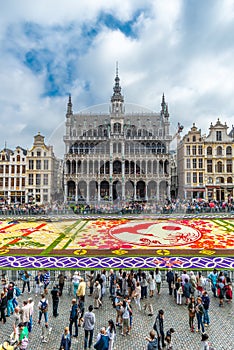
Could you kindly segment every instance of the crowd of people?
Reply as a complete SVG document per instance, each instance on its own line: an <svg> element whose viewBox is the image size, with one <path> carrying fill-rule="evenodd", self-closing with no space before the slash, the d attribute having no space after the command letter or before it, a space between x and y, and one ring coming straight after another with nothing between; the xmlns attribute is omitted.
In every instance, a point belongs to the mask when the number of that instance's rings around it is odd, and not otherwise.
<svg viewBox="0 0 234 350"><path fill-rule="evenodd" d="M42 342L47 343L51 328L49 322L49 307L48 296L52 298L52 314L55 318L59 316L59 303L64 291L64 286L67 282L70 287L71 301L68 315L68 323L61 336L60 350L70 350L74 339L78 340L79 332L79 326L83 328L84 349L93 348L99 350L114 350L116 343L116 334L131 339L131 333L134 326L133 314L139 315L142 311L152 318L154 314L152 298L162 293L162 271L157 267L155 270L145 271L137 270L125 271L121 269L117 271L113 270L108 271L104 270L100 272L90 271L83 273L76 271L68 275L64 271L60 271L50 289L51 280L50 271L37 271L34 277L30 271L19 271L22 288L20 289L14 281L8 280L7 274L3 272L1 281L2 289L0 300L0 321L4 324L9 316L12 320L12 330L8 343L2 344L2 350L18 349L23 350L27 349L30 342L29 334L32 332L34 312L37 312L37 322L42 328ZM178 306L185 305L188 311L188 327L191 332L197 332L201 333L200 350L211 350L208 338L210 321L209 312L211 300L220 307L224 307L224 301L232 303L232 282L227 272L214 270L204 277L202 272L195 273L186 271L176 272L169 267L165 274L169 294ZM146 339L146 350L173 349L173 334L177 332L172 320L170 328L164 330L164 319L167 315L167 310L160 309L156 312L156 316L152 321L152 326ZM109 297L117 318L105 320L95 340L94 333L96 323L96 317L94 311L102 308L108 296ZM94 301L86 306L87 295ZM35 303L37 295L39 295L39 302ZM25 298L26 293L30 294L30 298ZM209 295L210 290L213 296ZM22 297L19 303L20 294Z"/></svg>
<svg viewBox="0 0 234 350"><path fill-rule="evenodd" d="M111 202L105 201L98 203L60 203L56 202L49 204L38 204L22 203L24 204L16 203L8 204L4 202L0 203L0 215L61 215L74 213L81 215L119 214L120 215L143 214L170 214L174 213L187 214L212 213L234 213L234 202L231 196L227 201L221 201L197 199L189 200L171 199L173 200L166 199L164 203L155 201L125 201Z"/></svg>

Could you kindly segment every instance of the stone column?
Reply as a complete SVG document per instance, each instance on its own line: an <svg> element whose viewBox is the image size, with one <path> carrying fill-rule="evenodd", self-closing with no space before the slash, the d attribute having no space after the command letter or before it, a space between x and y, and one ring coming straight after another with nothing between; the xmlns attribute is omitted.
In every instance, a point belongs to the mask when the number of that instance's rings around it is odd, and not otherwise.
<svg viewBox="0 0 234 350"><path fill-rule="evenodd" d="M67 201L68 191L68 187L66 182L65 181L64 190L64 200L65 204ZM27 195L27 203L28 201L28 193Z"/></svg>
<svg viewBox="0 0 234 350"><path fill-rule="evenodd" d="M134 201L136 201L136 182L134 182Z"/></svg>
<svg viewBox="0 0 234 350"><path fill-rule="evenodd" d="M156 196L157 201L159 201L159 180L156 184L157 191Z"/></svg>
<svg viewBox="0 0 234 350"><path fill-rule="evenodd" d="M75 185L75 200L77 203L78 199L78 181Z"/></svg>

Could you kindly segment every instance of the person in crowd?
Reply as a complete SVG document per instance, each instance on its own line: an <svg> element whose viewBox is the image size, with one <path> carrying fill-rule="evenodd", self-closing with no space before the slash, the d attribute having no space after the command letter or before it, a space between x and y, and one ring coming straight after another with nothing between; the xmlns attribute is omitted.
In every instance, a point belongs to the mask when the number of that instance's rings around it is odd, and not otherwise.
<svg viewBox="0 0 234 350"><path fill-rule="evenodd" d="M12 315L14 311L13 299L14 301L14 283L12 282L10 283L9 284L7 290L7 317L10 317L11 313Z"/></svg>
<svg viewBox="0 0 234 350"><path fill-rule="evenodd" d="M45 294L42 294L41 297L41 299L38 304L39 313L38 318L38 324L40 324L41 323L42 315L44 315L45 325L46 328L48 328L48 305L49 307L48 300L46 298Z"/></svg>
<svg viewBox="0 0 234 350"><path fill-rule="evenodd" d="M156 317L155 322L153 326L153 328L156 332L157 333L158 345L158 349L160 350L166 346L165 342L164 325L164 311L161 309L160 309ZM161 342L161 346L160 344Z"/></svg>
<svg viewBox="0 0 234 350"><path fill-rule="evenodd" d="M116 326L122 326L122 311L123 313L122 306L122 302L121 295L120 291L117 291L115 298L114 297L113 305L116 310Z"/></svg>
<svg viewBox="0 0 234 350"><path fill-rule="evenodd" d="M21 322L18 327L19 331L18 330L19 334L19 341L17 345L18 346L20 350L24 350L27 349L28 345L28 328L23 324L25 323Z"/></svg>
<svg viewBox="0 0 234 350"><path fill-rule="evenodd" d="M201 297L197 297L197 301L195 309L197 320L198 325L198 329L195 331L199 332L202 331L203 334L204 332L204 327L203 320L204 308L202 304L202 299Z"/></svg>
<svg viewBox="0 0 234 350"><path fill-rule="evenodd" d="M161 272L158 267L157 267L155 271L155 280L156 284L157 294L160 295L161 289L162 279Z"/></svg>
<svg viewBox="0 0 234 350"><path fill-rule="evenodd" d="M174 274L171 268L169 268L166 274L166 278L168 285L169 291L169 295L172 295L174 283Z"/></svg>
<svg viewBox="0 0 234 350"><path fill-rule="evenodd" d="M78 302L79 315L78 322L78 327L80 327L82 322L83 322L83 318L85 309L85 298L84 296L80 296Z"/></svg>
<svg viewBox="0 0 234 350"><path fill-rule="evenodd" d="M106 331L105 327L102 327L97 337L96 342L94 345L94 349L99 350L108 350L109 346L109 337Z"/></svg>
<svg viewBox="0 0 234 350"><path fill-rule="evenodd" d="M72 335L72 328L74 323L75 329L75 333L74 337L78 337L78 323L79 311L77 303L75 298L73 299L72 300L72 304L70 310L70 317L69 321L70 321L69 326L69 330L71 337Z"/></svg>
<svg viewBox="0 0 234 350"><path fill-rule="evenodd" d="M122 305L122 310L123 308L122 315L122 330L121 335L126 337L127 333L130 334L130 312L128 302L125 300L123 300Z"/></svg>
<svg viewBox="0 0 234 350"><path fill-rule="evenodd" d="M87 347L91 348L93 340L94 328L96 320L95 315L93 312L93 307L94 306L90 305L87 312L84 315L84 319L83 326L85 334L84 341L84 349L87 349Z"/></svg>
<svg viewBox="0 0 234 350"><path fill-rule="evenodd" d="M64 332L62 336L59 350L70 350L71 348L71 336L69 331L69 327L65 327Z"/></svg>
<svg viewBox="0 0 234 350"><path fill-rule="evenodd" d="M24 300L23 302L23 306L22 306L20 311L21 313L21 323L22 321L27 328L28 326L29 321L30 319L30 310L28 300Z"/></svg>
<svg viewBox="0 0 234 350"><path fill-rule="evenodd" d="M209 338L208 334L204 333L202 334L201 343L200 350L210 350L210 347L208 341Z"/></svg>
<svg viewBox="0 0 234 350"><path fill-rule="evenodd" d="M136 304L139 311L141 311L141 302L140 304L141 296L141 286L139 281L137 281L136 286L134 293L134 299Z"/></svg>
<svg viewBox="0 0 234 350"><path fill-rule="evenodd" d="M46 292L50 283L50 271L48 270L44 270L43 278L44 288L44 293L48 293Z"/></svg>
<svg viewBox="0 0 234 350"><path fill-rule="evenodd" d="M182 274L181 275L181 280L183 287L185 283L186 278L189 282L190 278L186 270L183 270Z"/></svg>
<svg viewBox="0 0 234 350"><path fill-rule="evenodd" d="M29 293L31 292L30 285L30 279L31 273L27 271L23 271L25 272L23 273L21 279L22 277L23 283L22 292L23 294L26 286L27 284L28 292Z"/></svg>
<svg viewBox="0 0 234 350"><path fill-rule="evenodd" d="M230 282L226 284L225 287L225 294L227 301L227 303L231 303L232 301L232 295L233 297L232 288L232 283Z"/></svg>
<svg viewBox="0 0 234 350"><path fill-rule="evenodd" d="M148 281L149 287L149 296L152 298L154 295L155 287L156 287L154 275L154 271L151 270L149 273Z"/></svg>
<svg viewBox="0 0 234 350"><path fill-rule="evenodd" d="M141 299L147 298L147 294L148 294L147 292L148 288L148 284L146 274L145 272L142 272L140 283L141 287Z"/></svg>
<svg viewBox="0 0 234 350"><path fill-rule="evenodd" d="M94 296L94 309L98 309L101 305L102 307L102 303L100 299L101 297L101 286L99 282L100 281L96 281L94 285L93 298Z"/></svg>
<svg viewBox="0 0 234 350"><path fill-rule="evenodd" d="M86 285L86 281L85 283L84 278L80 278L79 287L78 285L77 294L76 294L78 301L80 297L84 297L83 298L85 301Z"/></svg>
<svg viewBox="0 0 234 350"><path fill-rule="evenodd" d="M59 288L59 292L60 296L62 296L64 285L67 278L65 274L63 272L59 272L61 273L58 275L58 282L59 282L58 284Z"/></svg>
<svg viewBox="0 0 234 350"><path fill-rule="evenodd" d="M199 271L196 277L196 282L197 286L196 288L198 292L198 296L202 296L202 293L204 288L205 280L203 276L202 277L202 273L203 272Z"/></svg>
<svg viewBox="0 0 234 350"><path fill-rule="evenodd" d="M181 280L182 279L178 278L176 283L175 286L175 287L177 291L176 295L176 299L177 305L182 305L182 301L183 293L184 293L183 291L183 287L181 281Z"/></svg>
<svg viewBox="0 0 234 350"><path fill-rule="evenodd" d="M114 270L111 269L110 271L109 278L109 283L110 285L109 290L110 296L112 299L115 295L115 289L116 279L116 275L114 271Z"/></svg>
<svg viewBox="0 0 234 350"><path fill-rule="evenodd" d="M195 307L196 309L196 305L194 296L192 296L190 301L188 305L189 317L189 324L191 332L194 332L194 320L196 312Z"/></svg>
<svg viewBox="0 0 234 350"><path fill-rule="evenodd" d="M190 275L189 281L191 288L191 295L194 295L196 290L197 290L197 282L196 277L193 271L190 271L189 277Z"/></svg>
<svg viewBox="0 0 234 350"><path fill-rule="evenodd" d="M53 316L55 317L59 316L58 312L59 298L60 292L59 287L58 285L54 285L52 291L51 289L52 300Z"/></svg>
<svg viewBox="0 0 234 350"><path fill-rule="evenodd" d="M116 329L114 323L114 322L111 318L108 322L108 326L106 332L109 338L109 345L108 350L114 350L114 345L116 334Z"/></svg>
<svg viewBox="0 0 234 350"><path fill-rule="evenodd" d="M123 271L122 278L122 293L123 297L126 297L128 292L127 278L127 274L126 271Z"/></svg>
<svg viewBox="0 0 234 350"><path fill-rule="evenodd" d="M173 348L172 345L172 335L175 331L174 328L170 328L166 333L165 339L166 345L166 350L171 350Z"/></svg>
<svg viewBox="0 0 234 350"><path fill-rule="evenodd" d="M87 284L89 288L89 295L90 297L93 293L94 284L95 280L95 273L92 269L90 272L91 273L86 273L87 280Z"/></svg>
<svg viewBox="0 0 234 350"><path fill-rule="evenodd" d="M158 340L156 336L156 332L155 330L151 330L149 334L149 338L148 336L145 338L148 342L147 346L147 350L158 350Z"/></svg>
<svg viewBox="0 0 234 350"><path fill-rule="evenodd" d="M207 291L204 291L202 295L202 303L204 310L203 317L203 321L205 327L206 325L206 327L210 325L209 309L210 305L210 298Z"/></svg>
<svg viewBox="0 0 234 350"><path fill-rule="evenodd" d="M223 281L225 281L221 278L219 278L217 283L216 288L217 292L216 292L219 299L219 305L220 307L224 306L225 289L225 285Z"/></svg>
<svg viewBox="0 0 234 350"><path fill-rule="evenodd" d="M42 273L40 272L42 271L37 271L37 275L35 277L35 296L37 296L37 295L42 293L42 288L44 284L43 279L44 281L44 277Z"/></svg>
<svg viewBox="0 0 234 350"><path fill-rule="evenodd" d="M102 292L101 290L102 297L102 299L104 295L105 297L106 291L107 279L106 274L106 270L104 269L103 271L102 269L101 278L103 282L102 285Z"/></svg>
<svg viewBox="0 0 234 350"><path fill-rule="evenodd" d="M75 271L73 276L72 278L73 290L73 294L76 298L77 294L77 291L79 286L80 280L81 279L80 272L76 271Z"/></svg>
<svg viewBox="0 0 234 350"><path fill-rule="evenodd" d="M32 332L33 322L34 306L34 302L32 298L28 298L28 303L29 315L28 330L30 334Z"/></svg>
<svg viewBox="0 0 234 350"><path fill-rule="evenodd" d="M13 343L17 342L18 344L19 338L19 331L18 333L19 328L18 327L21 321L20 308L17 306L16 306L14 311L12 323L13 325L13 331L10 337Z"/></svg>
<svg viewBox="0 0 234 350"><path fill-rule="evenodd" d="M5 312L7 307L7 298L6 293L4 290L1 292L0 303L0 311L1 315L0 318L0 322L1 320L3 324L6 323L6 316Z"/></svg>
<svg viewBox="0 0 234 350"><path fill-rule="evenodd" d="M192 292L191 287L191 285L188 280L189 279L185 278L184 283L184 285L182 282L183 290L183 294L186 299L185 304L186 305L188 305L190 300L191 290Z"/></svg>
<svg viewBox="0 0 234 350"><path fill-rule="evenodd" d="M211 287L214 297L217 297L217 285L218 277L218 273L217 269L214 269L213 272L212 272L206 277L210 280L211 284Z"/></svg>

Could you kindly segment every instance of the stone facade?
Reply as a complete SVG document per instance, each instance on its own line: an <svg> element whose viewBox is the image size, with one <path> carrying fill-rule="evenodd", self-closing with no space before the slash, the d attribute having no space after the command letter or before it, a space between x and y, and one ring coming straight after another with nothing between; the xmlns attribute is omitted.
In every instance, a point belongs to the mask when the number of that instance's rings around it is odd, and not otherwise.
<svg viewBox="0 0 234 350"><path fill-rule="evenodd" d="M52 146L47 146L44 141L44 137L38 133L34 138L34 142L32 148L27 151L26 182L26 198L27 202L37 203L38 204L47 203L52 201L56 199L56 194L58 191L58 172L59 166L58 161L54 155Z"/></svg>
<svg viewBox="0 0 234 350"><path fill-rule="evenodd" d="M9 149L5 148L0 152L0 201L7 204L14 203L25 203L25 196L26 174L26 157L27 151L19 146L13 151Z"/></svg>
<svg viewBox="0 0 234 350"><path fill-rule="evenodd" d="M202 136L201 133L194 124L190 131L184 136L178 146L177 154L178 160L178 179L179 183L178 194L179 198L183 199L202 198L208 200L227 201L229 197L233 197L233 190L234 186L233 181L233 170L234 154L233 129L228 135L228 128L226 124L222 124L219 119L218 119L215 125L211 124L209 129L210 131L208 136Z"/></svg>
<svg viewBox="0 0 234 350"><path fill-rule="evenodd" d="M169 131L170 126L168 108L163 94L160 112L135 112L129 113L125 112L124 98L121 92L120 81L117 71L113 91L111 98L109 112L105 113L81 113L73 114L71 96L67 105L66 124L66 133L64 140L66 149L64 160L64 183L65 201L72 201L99 202L105 200L113 201L117 200L152 200L163 201L170 196L170 143L172 138Z"/></svg>

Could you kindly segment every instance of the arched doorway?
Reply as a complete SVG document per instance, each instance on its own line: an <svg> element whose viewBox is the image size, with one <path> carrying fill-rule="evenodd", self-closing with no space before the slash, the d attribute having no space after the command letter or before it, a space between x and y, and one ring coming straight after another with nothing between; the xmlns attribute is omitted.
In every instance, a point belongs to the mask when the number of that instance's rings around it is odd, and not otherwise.
<svg viewBox="0 0 234 350"><path fill-rule="evenodd" d="M134 185L133 181L128 180L125 184L125 196L126 200L134 200Z"/></svg>
<svg viewBox="0 0 234 350"><path fill-rule="evenodd" d="M145 182L143 181L138 181L137 183L136 190L137 200L143 200L145 199L146 189Z"/></svg>
<svg viewBox="0 0 234 350"><path fill-rule="evenodd" d="M113 162L113 174L121 174L122 172L122 165L120 161L118 160L117 160Z"/></svg>
<svg viewBox="0 0 234 350"><path fill-rule="evenodd" d="M102 199L108 200L109 198L109 183L106 181L102 181L100 184L100 195Z"/></svg>
<svg viewBox="0 0 234 350"><path fill-rule="evenodd" d="M73 181L68 181L67 184L68 191L67 198L68 201L75 201L75 182Z"/></svg>
<svg viewBox="0 0 234 350"><path fill-rule="evenodd" d="M79 182L78 183L78 196L77 200L80 201L85 201L87 197L87 185L85 181L81 181Z"/></svg>
<svg viewBox="0 0 234 350"><path fill-rule="evenodd" d="M117 180L113 182L113 193L112 191L113 196L113 200L121 200L122 198L122 186L120 181L118 180Z"/></svg>
<svg viewBox="0 0 234 350"><path fill-rule="evenodd" d="M98 183L95 181L91 181L89 184L89 193L90 201L97 201L98 199Z"/></svg>
<svg viewBox="0 0 234 350"><path fill-rule="evenodd" d="M147 195L149 200L157 199L156 198L156 183L155 181L151 181L148 183L147 190Z"/></svg>

